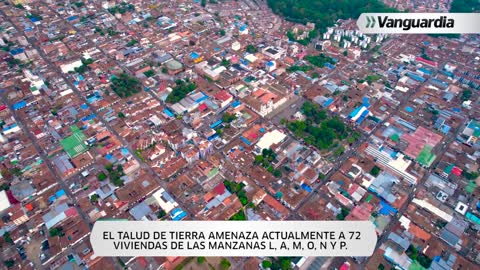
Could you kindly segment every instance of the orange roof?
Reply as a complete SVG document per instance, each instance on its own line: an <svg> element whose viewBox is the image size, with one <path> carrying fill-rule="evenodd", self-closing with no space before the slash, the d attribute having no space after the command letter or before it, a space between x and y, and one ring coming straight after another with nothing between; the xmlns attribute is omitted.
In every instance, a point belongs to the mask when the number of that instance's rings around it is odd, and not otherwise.
<svg viewBox="0 0 480 270"><path fill-rule="evenodd" d="M28 211L32 211L33 210L33 206L30 202L30 204L25 205L25 207Z"/></svg>
<svg viewBox="0 0 480 270"><path fill-rule="evenodd" d="M115 202L114 203L115 207L120 208L125 205L129 203L125 201L117 201Z"/></svg>
<svg viewBox="0 0 480 270"><path fill-rule="evenodd" d="M278 201L274 199L271 195L266 195L264 199L264 202L272 207L279 212L285 215L285 217L288 213L288 209L284 206Z"/></svg>
<svg viewBox="0 0 480 270"><path fill-rule="evenodd" d="M295 62L292 58L288 57L286 57L285 60L286 63L291 65L292 64L296 63Z"/></svg>
<svg viewBox="0 0 480 270"><path fill-rule="evenodd" d="M203 197L206 202L208 202L215 197L215 194L213 192L210 192L206 193Z"/></svg>
<svg viewBox="0 0 480 270"><path fill-rule="evenodd" d="M225 205L229 205L232 201L231 197L228 197L224 199L222 203Z"/></svg>
<svg viewBox="0 0 480 270"><path fill-rule="evenodd" d="M426 241L430 239L431 238L431 234L430 234L424 230L417 226L413 224L410 224L408 231L414 235L416 237Z"/></svg>
<svg viewBox="0 0 480 270"><path fill-rule="evenodd" d="M259 89L252 93L253 98L254 97L258 97L264 94L265 92L265 90L260 88Z"/></svg>
<svg viewBox="0 0 480 270"><path fill-rule="evenodd" d="M277 96L274 94L270 92L269 92L267 93L266 93L260 97L260 99L264 104L269 102L271 100L276 98Z"/></svg>
<svg viewBox="0 0 480 270"><path fill-rule="evenodd" d="M111 135L111 133L107 130L106 130L102 132L97 134L96 137L97 140L101 140Z"/></svg>
<svg viewBox="0 0 480 270"><path fill-rule="evenodd" d="M140 69L135 72L136 75L143 73L152 69L151 68L150 66L146 66L146 67Z"/></svg>
<svg viewBox="0 0 480 270"><path fill-rule="evenodd" d="M219 91L215 96L215 98L222 101L226 101L230 99L231 97L232 99L232 95L225 90L221 90L223 91Z"/></svg>

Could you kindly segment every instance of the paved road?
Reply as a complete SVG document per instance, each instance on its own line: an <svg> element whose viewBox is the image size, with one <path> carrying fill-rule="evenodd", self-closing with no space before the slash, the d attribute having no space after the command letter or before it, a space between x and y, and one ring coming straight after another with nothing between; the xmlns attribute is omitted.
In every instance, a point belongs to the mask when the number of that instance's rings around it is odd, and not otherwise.
<svg viewBox="0 0 480 270"><path fill-rule="evenodd" d="M41 157L46 163L49 169L54 176L58 184L66 193L68 197L73 204L83 220L92 228L93 225L89 218L78 206L78 204L70 189L66 185L55 169L53 164L45 154L42 148L38 144L32 134L24 123L10 105L10 108L15 119L21 128L23 129L30 139ZM45 60L52 70L56 71L57 73L74 92L80 100L84 101L88 105L88 109L93 113L95 112L94 108L90 106L85 97L82 96L80 92L62 72L49 58L40 47L35 44L33 39L29 38L23 34L23 35L28 41L38 52L41 57ZM134 153L128 144L103 118L99 116L98 118L111 133L115 135L130 152L135 159L141 164L144 164ZM12 24L12 26L20 33L24 32L16 26L13 22L1 9L0 11L0 15ZM161 187L166 187L165 183L157 177L155 178ZM147 171L153 176L157 175L149 166L145 166L149 169ZM2 100L7 104L9 104L3 95ZM117 267L117 263L113 264Z"/></svg>
<svg viewBox="0 0 480 270"><path fill-rule="evenodd" d="M146 163L140 159L127 141L115 131L103 117L97 114L97 117L102 124L118 139L119 139L123 146L128 149L133 158L140 164L142 168L146 170L148 174L154 178L159 185L161 187L167 190L167 183ZM61 71L58 67L57 67L49 60L47 56L41 54L44 59L50 63L66 82L68 86L72 89L78 98L83 101L87 104L88 108L92 113L96 113L96 110L88 103L86 99L81 93ZM128 68L127 68L121 63L107 54L95 44L88 40L90 46L97 48L107 57L113 60L127 73L131 74ZM49 6L42 2L50 11L56 13L60 17L68 24L77 31L82 31L67 21L63 16ZM187 208L184 207L177 201L184 211L190 215L192 215ZM158 99L153 93L149 92L153 98Z"/></svg>
<svg viewBox="0 0 480 270"><path fill-rule="evenodd" d="M70 190L65 184L62 178L55 169L54 165L47 156L44 151L39 145L36 140L33 134L24 121L24 119L21 119L13 108L9 101L3 94L1 97L2 102L9 105L11 112L17 123L32 142L32 143L42 159L45 163L57 182L60 188L64 190L72 203L74 204L77 211L85 222L92 228L92 224L88 216L77 206L77 202L72 194ZM22 33L22 31L16 26L4 12L0 8L0 15L12 24L18 32ZM36 50L41 51L37 47Z"/></svg>
<svg viewBox="0 0 480 270"><path fill-rule="evenodd" d="M46 164L49 170L52 174L56 181L59 187L64 190L71 203L73 204L76 210L79 214L82 220L92 229L93 225L88 215L79 207L76 199L73 195L70 189L66 185L61 176L57 172L53 164L43 150L39 145L36 140L36 139L30 131L26 124L25 125L24 120L19 117L16 112L3 94L1 97L2 102L9 105L11 112L17 123L22 129L29 138L42 159ZM78 242L74 245L70 245L64 250L60 253L53 256L43 264L45 264L52 261L62 254L65 250L70 253L74 253L73 248L74 246L82 244L83 240ZM23 35L29 42L40 54L40 55L50 66L55 67L43 53L41 49L34 45L33 41L23 34ZM24 32L16 26L12 21L0 8L0 14L6 20L15 28L17 32L22 33ZM121 269L115 260L111 259L116 270L117 269ZM36 267L44 268L44 265ZM60 71L59 74L63 74ZM57 72L59 71L57 68Z"/></svg>
<svg viewBox="0 0 480 270"><path fill-rule="evenodd" d="M299 210L312 199L322 186L329 181L331 176L339 169L346 160L358 154L357 149L360 145L368 141L370 134L374 134L383 124L389 120L392 115L397 115L404 106L409 102L411 98L424 84L420 84L416 89L411 89L409 93L404 96L394 111L390 114L391 116L386 118L375 126L376 127L368 134L363 134L361 139L357 140L352 147L335 160L334 166L321 183L314 187L314 191L304 198L300 204L292 211L290 216L286 219L291 220L300 220L307 219L299 214ZM391 231L395 223L393 220L385 229L382 235L378 240L377 245L377 249L385 239ZM414 192L411 192L408 197L407 201L404 205L398 212L395 218L399 218L404 213L414 196ZM359 258L361 260L360 264L364 267L367 261ZM426 174L418 183L423 183L428 175ZM444 151L447 144L444 144L442 151ZM430 167L434 169L434 164ZM318 262L321 262L320 258ZM439 159L438 157L436 163Z"/></svg>

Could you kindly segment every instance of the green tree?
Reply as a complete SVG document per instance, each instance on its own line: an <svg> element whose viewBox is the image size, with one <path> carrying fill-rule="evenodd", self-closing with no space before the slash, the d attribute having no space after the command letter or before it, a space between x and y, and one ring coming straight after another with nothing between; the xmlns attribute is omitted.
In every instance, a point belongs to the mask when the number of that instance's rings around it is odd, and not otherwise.
<svg viewBox="0 0 480 270"><path fill-rule="evenodd" d="M134 39L130 40L127 44L128 47L131 47L138 43L138 41Z"/></svg>
<svg viewBox="0 0 480 270"><path fill-rule="evenodd" d="M294 65L287 68L286 71L291 72L303 71L304 73L314 69L313 68L313 67L308 65L304 65L298 66L299 65Z"/></svg>
<svg viewBox="0 0 480 270"><path fill-rule="evenodd" d="M292 263L290 259L282 259L281 262L281 269L284 270L288 270L292 269L291 265Z"/></svg>
<svg viewBox="0 0 480 270"><path fill-rule="evenodd" d="M476 12L480 11L480 2L476 0L453 0L451 4L450 11L450 12L455 13L467 13Z"/></svg>
<svg viewBox="0 0 480 270"><path fill-rule="evenodd" d="M155 71L151 69L149 70L144 72L143 74L147 77L151 77L155 75Z"/></svg>
<svg viewBox="0 0 480 270"><path fill-rule="evenodd" d="M288 20L298 23L314 22L317 30L324 31L327 27L332 25L339 19L358 18L361 13L370 12L392 12L397 10L390 8L381 1L377 0L353 0L345 2L340 2L333 0L267 0L268 5L270 6L275 13L281 14Z"/></svg>
<svg viewBox="0 0 480 270"><path fill-rule="evenodd" d="M90 201L91 203L95 203L98 202L99 196L99 195L95 193L95 195L94 193L91 197L90 195Z"/></svg>
<svg viewBox="0 0 480 270"><path fill-rule="evenodd" d="M167 213L162 209L161 208L157 214L157 216L160 220L161 219L167 215Z"/></svg>
<svg viewBox="0 0 480 270"><path fill-rule="evenodd" d="M57 227L51 228L49 231L50 236L53 237L57 237L55 236L61 237L65 235L64 231L63 233L63 228L59 226Z"/></svg>
<svg viewBox="0 0 480 270"><path fill-rule="evenodd" d="M5 242L8 243L13 244L14 242L9 232L5 232L3 236Z"/></svg>
<svg viewBox="0 0 480 270"><path fill-rule="evenodd" d="M220 65L225 67L229 67L230 65L230 61L226 59L222 59L221 64Z"/></svg>
<svg viewBox="0 0 480 270"><path fill-rule="evenodd" d="M268 260L264 260L262 263L262 268L266 269L271 267L272 266L272 262Z"/></svg>
<svg viewBox="0 0 480 270"><path fill-rule="evenodd" d="M22 175L22 171L21 169L17 167L14 167L10 169L10 173L15 176L18 176Z"/></svg>
<svg viewBox="0 0 480 270"><path fill-rule="evenodd" d="M223 270L227 270L231 267L231 263L226 258L222 258L221 262L220 263L220 269Z"/></svg>
<svg viewBox="0 0 480 270"><path fill-rule="evenodd" d="M257 165L262 164L264 161L264 157L261 155L256 155L254 159L254 163Z"/></svg>
<svg viewBox="0 0 480 270"><path fill-rule="evenodd" d="M381 170L378 166L375 166L371 169L370 174L374 176L378 176Z"/></svg>
<svg viewBox="0 0 480 270"><path fill-rule="evenodd" d="M323 54L319 54L321 55L313 55L305 56L305 59L310 63L315 66L322 68L324 67L326 63L335 64L335 63L332 58L328 57L330 56L326 56Z"/></svg>
<svg viewBox="0 0 480 270"><path fill-rule="evenodd" d="M226 123L230 123L236 119L237 119L237 118L235 114L231 114L227 112L222 116L222 121Z"/></svg>
<svg viewBox="0 0 480 270"><path fill-rule="evenodd" d="M113 164L109 163L105 165L105 169L109 172L111 172L113 169Z"/></svg>
<svg viewBox="0 0 480 270"><path fill-rule="evenodd" d="M7 183L3 183L1 184L0 185L0 191L4 191L2 190L8 191L10 189L10 185ZM5 179L6 178L4 174L3 173L2 171L2 175Z"/></svg>
<svg viewBox="0 0 480 270"><path fill-rule="evenodd" d="M104 181L107 177L105 173L101 172L97 175L97 179L100 181Z"/></svg>
<svg viewBox="0 0 480 270"><path fill-rule="evenodd" d="M9 260L4 261L5 266L8 268L10 268L14 266L15 265L15 261L13 259L9 259Z"/></svg>
<svg viewBox="0 0 480 270"><path fill-rule="evenodd" d="M205 257L197 257L197 263L202 264L206 261Z"/></svg>
<svg viewBox="0 0 480 270"><path fill-rule="evenodd" d="M252 54L258 52L257 48L253 45L251 44L250 44L246 46L246 50L247 52Z"/></svg>
<svg viewBox="0 0 480 270"><path fill-rule="evenodd" d="M176 84L173 88L172 92L167 96L166 101L166 102L171 103L176 103L182 99L189 93L196 89L196 85L194 83L190 83L182 80L178 80L177 79Z"/></svg>
<svg viewBox="0 0 480 270"><path fill-rule="evenodd" d="M468 170L463 170L462 172L462 176L463 176L468 180L475 180L480 174L479 172L474 172L476 171L470 172L466 171Z"/></svg>
<svg viewBox="0 0 480 270"><path fill-rule="evenodd" d="M142 85L140 81L136 78L132 77L125 73L121 73L117 78L117 76L111 79L111 87L112 89L119 97L124 98L132 96L134 94L139 93L142 89Z"/></svg>
<svg viewBox="0 0 480 270"><path fill-rule="evenodd" d="M472 95L472 90L470 89L464 89L462 92L461 99L464 101L466 101L470 99Z"/></svg>

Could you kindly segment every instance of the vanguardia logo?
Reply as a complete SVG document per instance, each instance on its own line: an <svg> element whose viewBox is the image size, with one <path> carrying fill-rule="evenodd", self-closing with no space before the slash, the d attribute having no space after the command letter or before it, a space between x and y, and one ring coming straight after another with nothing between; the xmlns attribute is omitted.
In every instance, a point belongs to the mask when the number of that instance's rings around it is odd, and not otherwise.
<svg viewBox="0 0 480 270"><path fill-rule="evenodd" d="M366 16L367 21L366 28L372 28L375 26L376 20L375 22L375 17L373 16Z"/></svg>
<svg viewBox="0 0 480 270"><path fill-rule="evenodd" d="M397 18L393 19L388 16L377 16L379 28L400 28L405 31L407 31L413 28L453 28L455 23L454 19L447 19L447 16L441 16L435 19L408 19ZM367 16L367 28L373 28L375 24L374 16Z"/></svg>
<svg viewBox="0 0 480 270"><path fill-rule="evenodd" d="M358 29L365 34L476 34L480 33L480 13L362 13L357 21Z"/></svg>

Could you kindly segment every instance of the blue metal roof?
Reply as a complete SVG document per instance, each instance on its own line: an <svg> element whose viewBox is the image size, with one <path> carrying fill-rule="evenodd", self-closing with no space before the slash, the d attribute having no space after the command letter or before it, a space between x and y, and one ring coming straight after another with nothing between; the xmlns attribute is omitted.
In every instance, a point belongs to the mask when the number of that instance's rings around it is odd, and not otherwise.
<svg viewBox="0 0 480 270"><path fill-rule="evenodd" d="M66 194L64 190L62 189L60 190L58 190L55 194L55 195L57 198L62 196Z"/></svg>
<svg viewBox="0 0 480 270"><path fill-rule="evenodd" d="M356 122L357 124L361 124L369 113L368 109L367 111L366 109L357 120Z"/></svg>
<svg viewBox="0 0 480 270"><path fill-rule="evenodd" d="M193 53L190 53L190 57L193 59L195 59L199 58L199 54L195 52L191 52Z"/></svg>
<svg viewBox="0 0 480 270"><path fill-rule="evenodd" d="M223 123L223 121L224 120L220 119L219 120L209 126L212 128L212 129L219 126L219 125Z"/></svg>
<svg viewBox="0 0 480 270"><path fill-rule="evenodd" d="M215 134L208 137L207 140L210 141L211 141L217 138L218 137L219 137L218 133L215 133Z"/></svg>
<svg viewBox="0 0 480 270"><path fill-rule="evenodd" d="M311 187L304 183L301 185L302 189L303 189L310 193L313 191Z"/></svg>
<svg viewBox="0 0 480 270"><path fill-rule="evenodd" d="M7 131L13 128L17 127L17 124L15 123L9 126L4 126L3 131Z"/></svg>
<svg viewBox="0 0 480 270"><path fill-rule="evenodd" d="M22 108L26 107L27 104L25 100L21 100L23 101L18 102L13 105L13 109L16 110L18 110Z"/></svg>
<svg viewBox="0 0 480 270"><path fill-rule="evenodd" d="M13 49L9 52L13 55L15 55L23 53L25 50L24 48L15 48L17 49Z"/></svg>
<svg viewBox="0 0 480 270"><path fill-rule="evenodd" d="M79 16L74 15L69 17L65 20L69 21L73 21L79 18L77 17Z"/></svg>
<svg viewBox="0 0 480 270"><path fill-rule="evenodd" d="M417 70L425 74L430 75L432 74L432 71L426 68L422 68L424 67L420 68Z"/></svg>
<svg viewBox="0 0 480 270"><path fill-rule="evenodd" d="M235 100L231 105L234 109L235 108L239 106L240 104L241 106L241 102L239 100Z"/></svg>
<svg viewBox="0 0 480 270"><path fill-rule="evenodd" d="M337 68L333 65L327 62L326 64L325 62L325 66L330 69L334 69Z"/></svg>
<svg viewBox="0 0 480 270"><path fill-rule="evenodd" d="M95 118L96 118L96 114L93 114L89 115L81 119L81 121L89 121Z"/></svg>
<svg viewBox="0 0 480 270"><path fill-rule="evenodd" d="M362 108L362 106L356 108L349 114L349 118L351 118L358 114Z"/></svg>
<svg viewBox="0 0 480 270"><path fill-rule="evenodd" d="M333 102L335 100L332 98L327 99L324 103L323 106L326 107L330 106Z"/></svg>
<svg viewBox="0 0 480 270"><path fill-rule="evenodd" d="M450 131L451 127L447 125L443 125L442 129L441 127L441 132L445 134L446 134Z"/></svg>
<svg viewBox="0 0 480 270"><path fill-rule="evenodd" d="M362 100L364 106L368 108L370 106L369 99L368 97L363 97Z"/></svg>
<svg viewBox="0 0 480 270"><path fill-rule="evenodd" d="M421 82L423 82L427 79L425 79L419 75L409 71L409 72L406 73L406 75L414 80Z"/></svg>
<svg viewBox="0 0 480 270"><path fill-rule="evenodd" d="M240 137L240 138L243 142L249 146L252 144L250 141L243 136Z"/></svg>
<svg viewBox="0 0 480 270"><path fill-rule="evenodd" d="M174 117L174 115L169 109L165 108L164 111L165 114L170 117Z"/></svg>
<svg viewBox="0 0 480 270"><path fill-rule="evenodd" d="M187 215L183 210L179 208L174 208L176 209L173 209L170 215L172 219L172 220L177 221L181 220L187 216Z"/></svg>
<svg viewBox="0 0 480 270"><path fill-rule="evenodd" d="M388 215L392 214L393 215L397 213L397 209L396 209L386 202L387 201L382 200L381 199L380 204L382 207L379 213L383 215Z"/></svg>

